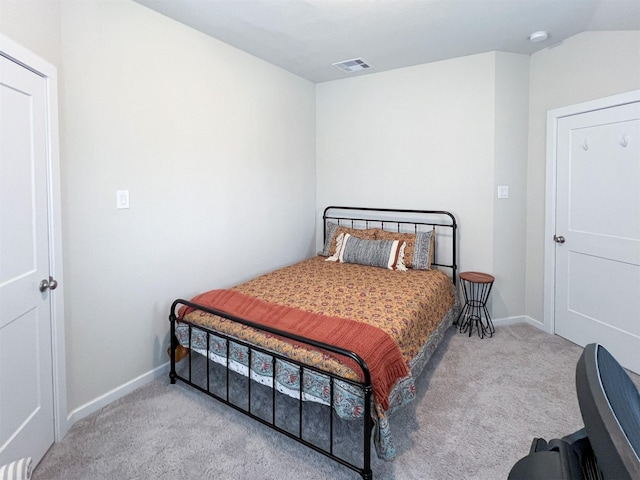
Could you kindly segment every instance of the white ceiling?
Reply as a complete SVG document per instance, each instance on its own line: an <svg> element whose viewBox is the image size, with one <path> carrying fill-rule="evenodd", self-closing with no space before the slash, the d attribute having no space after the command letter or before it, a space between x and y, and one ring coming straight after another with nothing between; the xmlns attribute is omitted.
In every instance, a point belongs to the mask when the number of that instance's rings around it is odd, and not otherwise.
<svg viewBox="0 0 640 480"><path fill-rule="evenodd" d="M495 50L527 54L551 46L582 31L595 30L640 30L640 0L135 0L140 3L204 33L314 82L321 82ZM364 72L346 74L334 67L332 63L362 57L372 68ZM540 30L547 30L550 38L545 42L533 44L528 41L528 34Z"/></svg>

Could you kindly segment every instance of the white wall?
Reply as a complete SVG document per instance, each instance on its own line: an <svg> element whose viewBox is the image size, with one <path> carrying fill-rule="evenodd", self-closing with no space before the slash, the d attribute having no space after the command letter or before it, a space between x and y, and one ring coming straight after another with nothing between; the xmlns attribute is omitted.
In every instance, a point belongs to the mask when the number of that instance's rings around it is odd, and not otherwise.
<svg viewBox="0 0 640 480"><path fill-rule="evenodd" d="M544 240L546 137L546 115L548 110L608 96L640 88L640 31L625 31L621 32L586 32L570 38L558 45L532 54L530 62L529 139L529 154L527 174L527 240L526 273L526 314L539 322L544 322L543 303Z"/></svg>
<svg viewBox="0 0 640 480"><path fill-rule="evenodd" d="M517 317L524 313L525 299L525 273L524 268L526 253L526 183L527 161L529 74L529 56L496 51L494 156L493 215L493 257L494 261L492 272L496 279L491 295L492 311L494 318ZM497 199L497 186L509 186L509 199Z"/></svg>
<svg viewBox="0 0 640 480"><path fill-rule="evenodd" d="M524 277L523 272L525 231L524 226L528 80L528 56L494 53L459 58L343 80L317 84L317 210L329 204L450 210L456 215L459 225L460 251L459 270L478 270L495 274L493 315L501 317L519 315L524 311ZM512 197L499 203L494 200L496 184L510 184Z"/></svg>
<svg viewBox="0 0 640 480"><path fill-rule="evenodd" d="M317 85L316 121L317 205L319 210L328 204L448 210L458 217L461 243L460 260L462 269L490 270L492 266L493 116L494 92L494 54L483 54L324 83Z"/></svg>
<svg viewBox="0 0 640 480"><path fill-rule="evenodd" d="M28 49L53 65L59 66L61 62L60 33L60 2L48 0L0 0L0 32L23 47Z"/></svg>
<svg viewBox="0 0 640 480"><path fill-rule="evenodd" d="M169 305L174 298L191 296L204 290L226 287L261 273L312 255L315 241L315 113L313 84L127 0L83 2L62 2L62 52L63 64L61 113L64 126L62 172L66 302L68 403L70 412L167 361ZM130 190L130 210L116 210L116 190Z"/></svg>

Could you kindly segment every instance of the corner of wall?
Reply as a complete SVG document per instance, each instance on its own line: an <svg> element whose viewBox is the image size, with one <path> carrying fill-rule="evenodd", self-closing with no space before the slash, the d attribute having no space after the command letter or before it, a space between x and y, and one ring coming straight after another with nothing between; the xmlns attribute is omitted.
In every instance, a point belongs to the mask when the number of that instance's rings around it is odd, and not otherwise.
<svg viewBox="0 0 640 480"><path fill-rule="evenodd" d="M547 142L547 111L617 94L640 88L640 62L628 61L640 55L640 30L629 31L611 31L583 32L567 39L560 44L534 53L530 58L529 131L529 142L527 168L527 232L525 313L534 318L544 318L546 324L552 323L548 316L553 314L544 302L545 277L543 269L545 254L543 233L546 220L545 205Z"/></svg>
<svg viewBox="0 0 640 480"><path fill-rule="evenodd" d="M529 57L525 55L502 52L495 52L494 142L493 203L493 265L496 281L492 295L492 310L497 317L519 315L525 311L526 220L526 178L528 143ZM498 198L498 186L508 188L508 198Z"/></svg>

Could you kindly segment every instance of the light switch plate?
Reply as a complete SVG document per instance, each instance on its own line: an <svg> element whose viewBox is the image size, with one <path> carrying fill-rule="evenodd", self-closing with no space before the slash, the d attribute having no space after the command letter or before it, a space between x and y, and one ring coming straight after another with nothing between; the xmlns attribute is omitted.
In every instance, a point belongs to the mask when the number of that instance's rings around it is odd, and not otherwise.
<svg viewBox="0 0 640 480"><path fill-rule="evenodd" d="M128 209L129 207L129 191L127 190L119 190L121 191L117 191L117 204L116 208L119 209Z"/></svg>
<svg viewBox="0 0 640 480"><path fill-rule="evenodd" d="M498 198L500 199L504 199L509 198L509 187L507 186L498 186Z"/></svg>

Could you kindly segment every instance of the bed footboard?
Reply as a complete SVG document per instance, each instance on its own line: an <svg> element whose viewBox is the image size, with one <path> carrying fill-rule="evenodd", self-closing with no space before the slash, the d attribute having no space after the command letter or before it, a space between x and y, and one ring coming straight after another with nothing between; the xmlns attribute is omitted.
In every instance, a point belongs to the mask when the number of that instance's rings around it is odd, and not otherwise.
<svg viewBox="0 0 640 480"><path fill-rule="evenodd" d="M359 473L363 479L371 479L372 399L373 389L369 370L365 362L355 353L338 347L278 330L184 300L178 299L172 305L170 314L171 332L171 357L170 380L173 385L179 380L271 428ZM356 362L362 373L360 383L303 363L219 332L182 320L178 321L177 309L182 305L221 317L289 340L295 343L307 345L350 358ZM341 407L339 403L345 388L356 392L363 400L361 410L357 408L353 419L346 420L337 413ZM324 386L327 402L310 402L304 389L320 377L327 380ZM176 362L176 351L180 345L179 336L185 336L190 348L188 356L180 362ZM285 364L288 376L295 380L286 389L278 383L277 374ZM260 380L254 377L252 368L257 363L264 366ZM357 437L352 442L343 440L345 436ZM344 447L351 442L356 447ZM317 430L321 424L324 430Z"/></svg>

